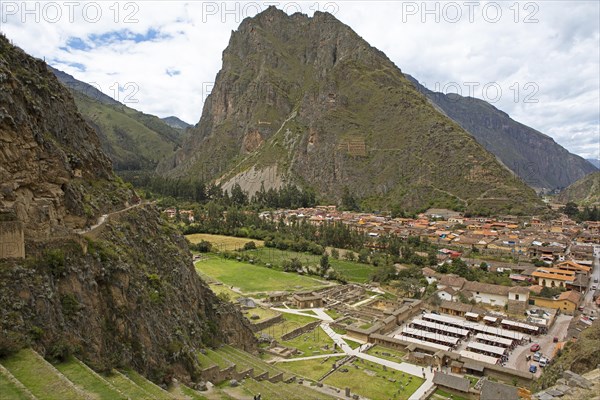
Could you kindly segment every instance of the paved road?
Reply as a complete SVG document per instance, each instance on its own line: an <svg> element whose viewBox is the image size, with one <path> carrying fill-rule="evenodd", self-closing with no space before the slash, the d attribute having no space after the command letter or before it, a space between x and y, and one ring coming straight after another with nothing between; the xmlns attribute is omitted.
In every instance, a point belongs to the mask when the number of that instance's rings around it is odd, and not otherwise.
<svg viewBox="0 0 600 400"><path fill-rule="evenodd" d="M565 341L569 324L573 317L565 314L562 314L557 317L555 322L547 334L532 338L532 343L537 343L540 345L542 354L548 357L552 357L556 345L553 341L554 336L558 337L559 341ZM505 367L516 369L520 371L527 372L531 364L539 365L539 363L532 360L528 361L526 359L527 355L534 355L530 350L531 344L527 343L514 349ZM536 375L537 378L542 374L542 368L538 368Z"/></svg>
<svg viewBox="0 0 600 400"><path fill-rule="evenodd" d="M408 363L399 363L389 360L384 359L361 352L360 350L362 346L356 349L352 349L345 341L342 336L338 334L331 328L327 322L321 323L321 327L334 341L344 353L375 363L403 372L420 377L425 373L426 381L410 396L409 400L419 400L433 385L433 378L434 374L427 369Z"/></svg>

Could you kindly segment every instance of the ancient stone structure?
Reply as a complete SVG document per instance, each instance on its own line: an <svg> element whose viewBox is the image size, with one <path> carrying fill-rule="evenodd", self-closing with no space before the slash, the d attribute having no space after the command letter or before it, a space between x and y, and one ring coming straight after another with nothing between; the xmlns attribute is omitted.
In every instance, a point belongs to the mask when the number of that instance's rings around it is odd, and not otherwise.
<svg viewBox="0 0 600 400"><path fill-rule="evenodd" d="M18 221L2 221L0 224L0 258L25 258L24 234L22 224Z"/></svg>

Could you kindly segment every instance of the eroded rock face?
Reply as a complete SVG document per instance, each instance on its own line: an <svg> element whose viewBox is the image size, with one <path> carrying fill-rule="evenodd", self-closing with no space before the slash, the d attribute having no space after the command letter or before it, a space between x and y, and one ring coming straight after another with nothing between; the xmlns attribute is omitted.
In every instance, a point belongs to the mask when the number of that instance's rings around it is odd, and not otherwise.
<svg viewBox="0 0 600 400"><path fill-rule="evenodd" d="M222 182L228 182L252 170L262 171L269 167L278 169L279 181L310 187L327 199L340 199L345 187L375 208L401 204L409 210L433 205L478 211L530 212L542 206L534 192L514 176L455 122L438 112L383 53L372 47L348 27L327 13L316 12L312 18L298 13L290 16L271 6L255 17L245 19L233 34L223 54L223 65L210 96L206 100L200 122L191 129L187 141L171 159L159 165L158 171L166 176L181 177L203 176Z"/></svg>
<svg viewBox="0 0 600 400"><path fill-rule="evenodd" d="M101 150L96 135L78 113L70 95L47 69L45 62L33 58L10 44L6 38L0 35L0 209L14 211L29 235L39 237L47 236L65 226L76 227L81 226L101 212L123 203L127 193L117 193L117 186L112 173L110 162ZM92 201L88 201L87 210L82 201L84 195L92 196L104 190L114 190L114 199L101 206Z"/></svg>

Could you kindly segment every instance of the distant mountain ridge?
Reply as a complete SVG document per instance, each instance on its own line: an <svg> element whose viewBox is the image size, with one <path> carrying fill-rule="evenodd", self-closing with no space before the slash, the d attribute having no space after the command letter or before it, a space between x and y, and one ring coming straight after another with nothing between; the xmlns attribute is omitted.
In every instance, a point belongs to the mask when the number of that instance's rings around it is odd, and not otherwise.
<svg viewBox="0 0 600 400"><path fill-rule="evenodd" d="M592 164L597 168L600 169L600 159L587 158L589 159L585 159Z"/></svg>
<svg viewBox="0 0 600 400"><path fill-rule="evenodd" d="M173 128L181 130L184 130L192 126L192 125L182 120L175 116L168 116L170 117L161 118L161 120L165 122L165 123Z"/></svg>
<svg viewBox="0 0 600 400"><path fill-rule="evenodd" d="M177 153L159 165L158 171L166 177L201 177L219 182L227 189L238 183L251 193L292 183L300 187L311 187L327 201L339 201L346 190L361 200L367 207L381 209L394 204L413 210L435 205L479 212L533 212L543 206L533 191L501 164L454 121L436 111L384 54L371 46L347 26L327 13L316 12L312 18L300 13L289 16L273 6L254 17L245 19L233 34L223 54L223 67L217 76L213 90L205 103L200 123L189 130L189 137Z"/></svg>
<svg viewBox="0 0 600 400"><path fill-rule="evenodd" d="M465 97L455 94L446 94L432 91L423 86L412 76L406 75L416 87L423 94L439 109L446 115L458 123L489 151L495 155L509 168L533 188L553 190L564 188L587 175L597 170L590 162L577 155L571 153L557 143L550 137L532 128L511 119L509 115L490 104L482 100L470 97Z"/></svg>
<svg viewBox="0 0 600 400"><path fill-rule="evenodd" d="M573 202L585 206L600 205L600 171L588 175L574 183L561 192L557 197L557 201L564 204L568 202Z"/></svg>
<svg viewBox="0 0 600 400"><path fill-rule="evenodd" d="M182 140L181 129L172 127L166 122L155 116L143 113L133 109L117 101L100 91L92 85L80 81L65 72L49 67L55 75L73 94L77 107L88 123L96 130L104 152L109 156L116 171L133 170L140 170L153 171L158 163L163 159L171 155L180 145Z"/></svg>

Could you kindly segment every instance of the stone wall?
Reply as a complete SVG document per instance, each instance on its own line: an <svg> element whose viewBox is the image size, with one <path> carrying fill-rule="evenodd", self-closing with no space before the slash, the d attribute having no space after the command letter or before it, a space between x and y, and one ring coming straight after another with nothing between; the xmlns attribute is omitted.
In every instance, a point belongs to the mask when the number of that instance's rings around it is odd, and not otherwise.
<svg viewBox="0 0 600 400"><path fill-rule="evenodd" d="M22 224L18 221L4 221L0 223L0 258L24 258L25 256L24 234Z"/></svg>
<svg viewBox="0 0 600 400"><path fill-rule="evenodd" d="M284 341L290 340L305 333L315 329L321 322L322 321L314 321L293 330L281 336L281 340Z"/></svg>
<svg viewBox="0 0 600 400"><path fill-rule="evenodd" d="M278 315L273 317L251 325L251 328L253 332L257 332L262 330L279 323L283 322L283 318L282 313Z"/></svg>

